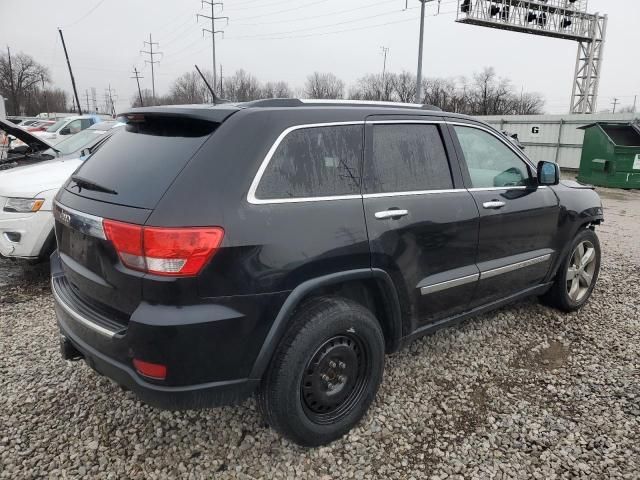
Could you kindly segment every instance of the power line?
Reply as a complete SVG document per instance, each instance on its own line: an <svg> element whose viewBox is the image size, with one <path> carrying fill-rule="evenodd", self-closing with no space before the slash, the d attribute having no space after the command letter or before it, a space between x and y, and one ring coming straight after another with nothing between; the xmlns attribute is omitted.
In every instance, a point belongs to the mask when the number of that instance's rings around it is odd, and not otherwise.
<svg viewBox="0 0 640 480"><path fill-rule="evenodd" d="M416 20L413 18L400 19L400 20L362 26L363 27L348 28L335 31L311 33L312 34L296 35L285 36L263 37L259 39L263 40L280 40L298 38L303 38L323 36L370 29L403 23ZM440 12L439 14L427 15L425 16L437 16L454 13L456 12ZM242 37L233 37L229 36L228 39L242 39Z"/></svg>
<svg viewBox="0 0 640 480"><path fill-rule="evenodd" d="M285 35L317 29L337 26L364 21L369 19L392 15L396 13L404 13L404 10L393 10L355 19L342 21L343 22L333 22L329 24L318 25L299 29L281 32L276 32L260 34L247 35L235 36L234 39L245 38L261 38L266 36L281 35Z"/></svg>
<svg viewBox="0 0 640 480"><path fill-rule="evenodd" d="M74 26L79 23L81 22L94 12L98 7L100 7L105 0L100 0L97 5L96 5L92 8L84 15L77 20L73 22L70 24L64 26L64 28L68 28Z"/></svg>
<svg viewBox="0 0 640 480"><path fill-rule="evenodd" d="M330 0L318 0L316 2L287 9L276 11L271 12L258 15L250 16L251 17L238 18L238 20L245 20L257 18L261 18L266 16L270 16L306 8L323 3L325 3Z"/></svg>
<svg viewBox="0 0 640 480"><path fill-rule="evenodd" d="M234 25L241 26L258 26L285 23L290 23L308 20L314 20L318 18L329 17L335 17L333 16L369 8L377 6L397 2L397 0L384 0L380 2L358 7L347 9L345 10L333 11L329 13L304 17L289 19L276 20L268 22L252 23L239 23L234 20Z"/></svg>
<svg viewBox="0 0 640 480"><path fill-rule="evenodd" d="M149 38L149 42L144 41L143 44L145 45L149 45L149 51L141 50L141 53L149 55L149 60L145 60L145 64L149 63L151 65L152 79L152 97L155 102L155 81L154 68L154 64L160 62L154 60L154 55L162 55L162 52L153 52L153 46L155 45L159 46L159 43L152 41L152 36L150 33Z"/></svg>

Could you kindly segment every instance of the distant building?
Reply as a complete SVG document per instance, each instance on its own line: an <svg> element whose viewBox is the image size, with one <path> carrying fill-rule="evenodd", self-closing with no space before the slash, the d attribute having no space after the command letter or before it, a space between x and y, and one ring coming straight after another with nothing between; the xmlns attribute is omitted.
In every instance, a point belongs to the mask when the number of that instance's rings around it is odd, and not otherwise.
<svg viewBox="0 0 640 480"><path fill-rule="evenodd" d="M526 155L536 162L544 160L557 162L564 170L578 170L580 162L584 137L584 131L581 127L598 122L628 123L640 119L640 114L628 113L615 114L607 113L606 114L538 115L490 116L483 116L475 117L490 124L498 130L516 134L519 141L525 149Z"/></svg>

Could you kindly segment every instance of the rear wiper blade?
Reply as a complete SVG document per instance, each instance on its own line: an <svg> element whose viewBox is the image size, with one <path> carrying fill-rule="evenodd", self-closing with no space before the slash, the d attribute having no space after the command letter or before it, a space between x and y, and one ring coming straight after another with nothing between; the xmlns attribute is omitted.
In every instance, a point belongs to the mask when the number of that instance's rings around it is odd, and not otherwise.
<svg viewBox="0 0 640 480"><path fill-rule="evenodd" d="M81 191L83 188L87 190L91 190L110 194L117 195L116 191L107 187L101 185L77 175L72 175L70 180L74 181Z"/></svg>

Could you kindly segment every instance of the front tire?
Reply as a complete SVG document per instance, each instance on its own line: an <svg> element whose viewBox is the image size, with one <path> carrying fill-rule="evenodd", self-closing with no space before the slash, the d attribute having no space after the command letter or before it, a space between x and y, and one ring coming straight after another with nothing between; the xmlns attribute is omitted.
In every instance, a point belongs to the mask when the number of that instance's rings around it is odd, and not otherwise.
<svg viewBox="0 0 640 480"><path fill-rule="evenodd" d="M568 255L560 267L553 285L549 291L541 297L543 303L566 312L571 312L580 309L589 299L598 279L601 261L601 252L599 240L594 231L590 229L584 229L578 233L573 241Z"/></svg>
<svg viewBox="0 0 640 480"><path fill-rule="evenodd" d="M305 302L295 315L292 324L276 352L263 380L258 396L258 403L268 424L282 435L303 446L312 447L326 444L343 436L357 424L368 409L375 396L382 378L384 363L384 338L379 324L370 311L358 303L338 297L321 297Z"/></svg>

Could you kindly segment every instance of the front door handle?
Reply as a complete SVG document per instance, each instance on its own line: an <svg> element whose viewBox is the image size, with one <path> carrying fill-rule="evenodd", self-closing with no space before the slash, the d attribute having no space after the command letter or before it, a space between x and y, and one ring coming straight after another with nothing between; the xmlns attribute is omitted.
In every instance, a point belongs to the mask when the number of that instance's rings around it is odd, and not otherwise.
<svg viewBox="0 0 640 480"><path fill-rule="evenodd" d="M499 201L490 201L488 202L484 202L483 204L483 208L488 209L499 209L505 206L505 202Z"/></svg>
<svg viewBox="0 0 640 480"><path fill-rule="evenodd" d="M402 217L408 215L408 210L394 209L384 210L386 211L375 212L375 219L386 219L393 218L393 219Z"/></svg>

